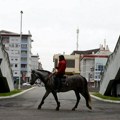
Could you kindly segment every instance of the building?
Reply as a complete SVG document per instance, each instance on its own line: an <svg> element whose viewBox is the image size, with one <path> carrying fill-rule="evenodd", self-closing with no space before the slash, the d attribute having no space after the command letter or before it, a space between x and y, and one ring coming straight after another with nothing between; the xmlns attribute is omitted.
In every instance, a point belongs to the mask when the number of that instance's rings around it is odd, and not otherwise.
<svg viewBox="0 0 120 120"><path fill-rule="evenodd" d="M74 55L64 55L65 58L67 62L66 69L65 73L68 75L76 74L80 74L80 55L76 54ZM56 54L53 56L54 68L58 65L58 61L59 57L60 54Z"/></svg>
<svg viewBox="0 0 120 120"><path fill-rule="evenodd" d="M32 55L31 58L31 68L32 70L39 69L43 69L42 66L41 62L39 62L39 58L40 59L38 54L36 55Z"/></svg>
<svg viewBox="0 0 120 120"><path fill-rule="evenodd" d="M22 81L26 82L24 81L29 81L31 76L31 43L34 41L31 39L32 35L31 36L30 32L27 34L22 34L21 38L20 35L21 34L11 32L9 31L1 30L0 33L1 38L2 36L2 41L1 41L5 47L5 49L8 53L10 62L11 69L12 67L13 77L14 81L18 81L19 79L19 77Z"/></svg>
<svg viewBox="0 0 120 120"><path fill-rule="evenodd" d="M106 64L108 58L111 53L107 45L100 45L100 48L96 49L89 50L83 51L73 51L72 55L73 54L80 54L81 58L80 56L81 60L80 58L80 74L86 78L92 87L99 87L99 83L101 79L101 76L104 71L104 68Z"/></svg>

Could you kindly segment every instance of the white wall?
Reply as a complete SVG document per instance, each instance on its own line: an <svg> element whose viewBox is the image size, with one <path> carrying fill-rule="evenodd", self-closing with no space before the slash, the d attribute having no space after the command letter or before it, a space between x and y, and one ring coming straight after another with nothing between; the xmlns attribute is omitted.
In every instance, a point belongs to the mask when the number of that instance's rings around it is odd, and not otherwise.
<svg viewBox="0 0 120 120"><path fill-rule="evenodd" d="M36 56L32 57L31 55L31 69L33 70L38 69L38 60L39 60L38 56L34 57Z"/></svg>
<svg viewBox="0 0 120 120"><path fill-rule="evenodd" d="M14 90L14 85L12 71L10 65L9 58L7 52L4 51L2 47L2 45L0 42L0 58L2 59L1 66L1 71L3 76L6 77L9 87L10 91Z"/></svg>
<svg viewBox="0 0 120 120"><path fill-rule="evenodd" d="M114 54L111 54L106 64L106 69L105 69L101 84L100 89L100 93L103 94L104 94L110 81L110 80L114 80L116 76L118 71L120 68L120 61L119 63L120 59L120 40L119 40L113 53Z"/></svg>
<svg viewBox="0 0 120 120"><path fill-rule="evenodd" d="M89 79L89 74L93 74L93 71L92 73L91 68L94 68L94 58L83 58L81 61L80 67L81 73L82 77L83 75L88 81ZM93 78L92 76L91 80L95 79Z"/></svg>

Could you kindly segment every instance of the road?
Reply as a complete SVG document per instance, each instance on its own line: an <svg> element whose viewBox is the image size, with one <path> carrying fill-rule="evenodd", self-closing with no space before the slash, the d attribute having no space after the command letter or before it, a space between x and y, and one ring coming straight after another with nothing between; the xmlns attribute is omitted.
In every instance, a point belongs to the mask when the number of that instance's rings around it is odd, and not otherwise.
<svg viewBox="0 0 120 120"><path fill-rule="evenodd" d="M74 105L75 105L76 99L74 92L70 91L65 93L58 93L59 101L60 99L61 105L60 110L58 111L55 110L56 106L56 103L51 93L45 101L44 105L43 105L41 110L37 110L37 107L40 102L45 91L44 87L35 87L35 88L23 94L13 98L4 99L0 99L0 120L120 120L120 104L104 102L97 100L92 98L92 102L93 110L90 110L86 107L84 98L81 98L81 100L77 109L74 111L71 110Z"/></svg>

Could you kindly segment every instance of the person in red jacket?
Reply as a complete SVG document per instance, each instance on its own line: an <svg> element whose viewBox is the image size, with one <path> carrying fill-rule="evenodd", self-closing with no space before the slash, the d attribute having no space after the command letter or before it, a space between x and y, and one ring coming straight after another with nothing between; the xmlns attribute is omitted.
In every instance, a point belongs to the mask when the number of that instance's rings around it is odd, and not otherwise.
<svg viewBox="0 0 120 120"><path fill-rule="evenodd" d="M56 88L57 90L55 91L59 91L61 87L61 78L64 76L66 67L66 61L63 55L60 55L59 58L59 62L57 68L56 66L57 72L55 74L55 82Z"/></svg>

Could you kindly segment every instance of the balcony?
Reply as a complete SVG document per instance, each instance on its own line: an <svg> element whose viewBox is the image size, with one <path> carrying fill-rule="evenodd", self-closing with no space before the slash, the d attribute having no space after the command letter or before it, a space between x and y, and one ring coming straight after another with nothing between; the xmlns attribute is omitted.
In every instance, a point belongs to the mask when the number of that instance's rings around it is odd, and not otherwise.
<svg viewBox="0 0 120 120"><path fill-rule="evenodd" d="M25 68L21 68L21 71L27 71L27 67Z"/></svg>

